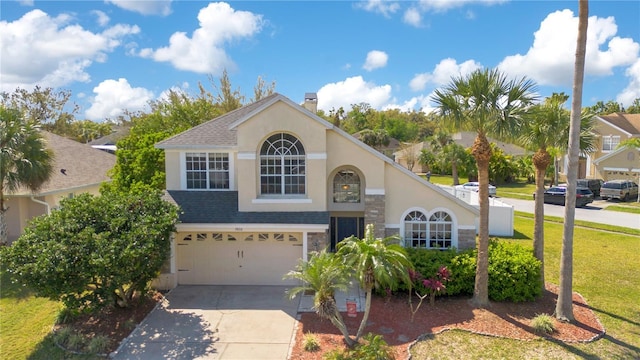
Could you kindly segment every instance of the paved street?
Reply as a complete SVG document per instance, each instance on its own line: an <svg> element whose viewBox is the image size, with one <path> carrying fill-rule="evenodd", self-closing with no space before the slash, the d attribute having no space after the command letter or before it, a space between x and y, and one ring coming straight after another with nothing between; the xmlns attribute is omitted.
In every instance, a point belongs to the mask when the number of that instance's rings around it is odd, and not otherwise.
<svg viewBox="0 0 640 360"><path fill-rule="evenodd" d="M588 206L583 208L576 208L574 219L618 226L640 229L640 215L636 214L606 210L606 206L614 203L601 200L597 200ZM514 206L515 210L530 213L534 212L534 200L522 200L507 198L498 199L503 202ZM564 206L545 204L545 215L563 217L565 209Z"/></svg>

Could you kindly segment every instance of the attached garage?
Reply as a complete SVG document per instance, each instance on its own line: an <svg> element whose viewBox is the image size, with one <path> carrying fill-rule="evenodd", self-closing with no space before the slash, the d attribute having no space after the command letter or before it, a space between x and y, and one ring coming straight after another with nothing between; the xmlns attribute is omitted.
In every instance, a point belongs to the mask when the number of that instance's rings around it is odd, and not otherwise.
<svg viewBox="0 0 640 360"><path fill-rule="evenodd" d="M287 279L283 281L283 276L295 267L298 262L303 256L303 233L297 233L200 232L198 233L178 233L176 237L177 268L178 284L187 285L287 285L296 284L295 280Z"/></svg>

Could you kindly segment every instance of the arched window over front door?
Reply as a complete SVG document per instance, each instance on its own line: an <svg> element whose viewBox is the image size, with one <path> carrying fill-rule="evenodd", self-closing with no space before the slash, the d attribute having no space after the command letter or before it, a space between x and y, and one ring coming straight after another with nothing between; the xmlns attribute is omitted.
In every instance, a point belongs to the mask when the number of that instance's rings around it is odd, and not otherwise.
<svg viewBox="0 0 640 360"><path fill-rule="evenodd" d="M361 187L360 178L356 172L352 170L340 170L335 174L333 181L333 203L360 203L361 199L360 191Z"/></svg>
<svg viewBox="0 0 640 360"><path fill-rule="evenodd" d="M263 143L260 152L260 184L261 194L266 195L297 195L306 193L306 176L305 153L302 143L293 135L284 133L280 133L271 136Z"/></svg>

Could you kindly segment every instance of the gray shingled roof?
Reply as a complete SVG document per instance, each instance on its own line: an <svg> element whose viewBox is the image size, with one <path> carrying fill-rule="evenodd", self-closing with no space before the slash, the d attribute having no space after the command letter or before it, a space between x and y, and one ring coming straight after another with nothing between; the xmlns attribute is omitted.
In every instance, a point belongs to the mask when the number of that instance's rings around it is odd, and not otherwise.
<svg viewBox="0 0 640 360"><path fill-rule="evenodd" d="M94 149L89 145L65 138L42 130L42 134L47 144L47 148L53 152L54 157L54 161L53 165L54 171L49 181L38 190L34 195L45 195L58 192L67 191L71 192L82 187L97 185L110 179L107 173L116 163L116 156L101 150ZM31 191L27 189L20 189L16 192L8 195L23 196L32 195Z"/></svg>
<svg viewBox="0 0 640 360"><path fill-rule="evenodd" d="M238 191L190 191L168 190L165 194L165 199L181 207L182 212L179 219L183 223L196 223L229 224L239 223L246 224L329 224L329 213L325 211L313 212L239 212L238 207Z"/></svg>
<svg viewBox="0 0 640 360"><path fill-rule="evenodd" d="M237 134L235 129L229 129L230 125L258 109L265 104L280 96L277 92L256 102L249 104L220 116L160 142L156 144L157 148L164 149L179 146L184 146L195 147L202 146L211 147L215 145L217 147L231 147L237 145Z"/></svg>

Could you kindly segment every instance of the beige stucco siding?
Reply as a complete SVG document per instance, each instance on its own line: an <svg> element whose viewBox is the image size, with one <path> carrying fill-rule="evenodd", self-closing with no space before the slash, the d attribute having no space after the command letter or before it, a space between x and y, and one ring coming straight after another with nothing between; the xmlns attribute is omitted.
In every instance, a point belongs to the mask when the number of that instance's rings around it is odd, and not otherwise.
<svg viewBox="0 0 640 360"><path fill-rule="evenodd" d="M237 177L237 187L239 194L239 211L326 211L326 160L327 156L326 139L327 128L320 122L309 121L308 117L303 113L283 103L276 103L266 110L247 120L237 126L238 150L238 158L236 162ZM259 153L261 145L271 135L282 132L287 132L297 137L301 142L304 148L306 156L306 194L302 196L293 196L289 199L268 199L259 195Z"/></svg>
<svg viewBox="0 0 640 360"><path fill-rule="evenodd" d="M181 190L181 180L183 169L181 165L181 157L184 157L183 153L177 151L165 150L165 158L166 180L166 190Z"/></svg>
<svg viewBox="0 0 640 360"><path fill-rule="evenodd" d="M448 209L451 215L455 216L456 220L458 226L474 226L475 222L475 215L472 211L461 205L451 197L440 193L436 189L431 190L423 183L418 179L408 176L403 172L388 164L385 173L386 184L394 184L386 188L385 201L386 201L385 222L389 225L396 225L401 223L407 211L418 207L428 212L437 208Z"/></svg>
<svg viewBox="0 0 640 360"><path fill-rule="evenodd" d="M367 189L384 189L385 185L384 169L385 165L384 161L353 142L334 132L329 132L327 136L327 145L328 153L327 166L329 173L338 168L346 166L352 166L358 169L364 175L365 179L361 180L365 185ZM327 179L329 183L333 179Z"/></svg>
<svg viewBox="0 0 640 360"><path fill-rule="evenodd" d="M598 162L597 168L602 177L605 181L617 179L630 180L637 182L640 171L640 150L632 148L620 150L616 153Z"/></svg>

